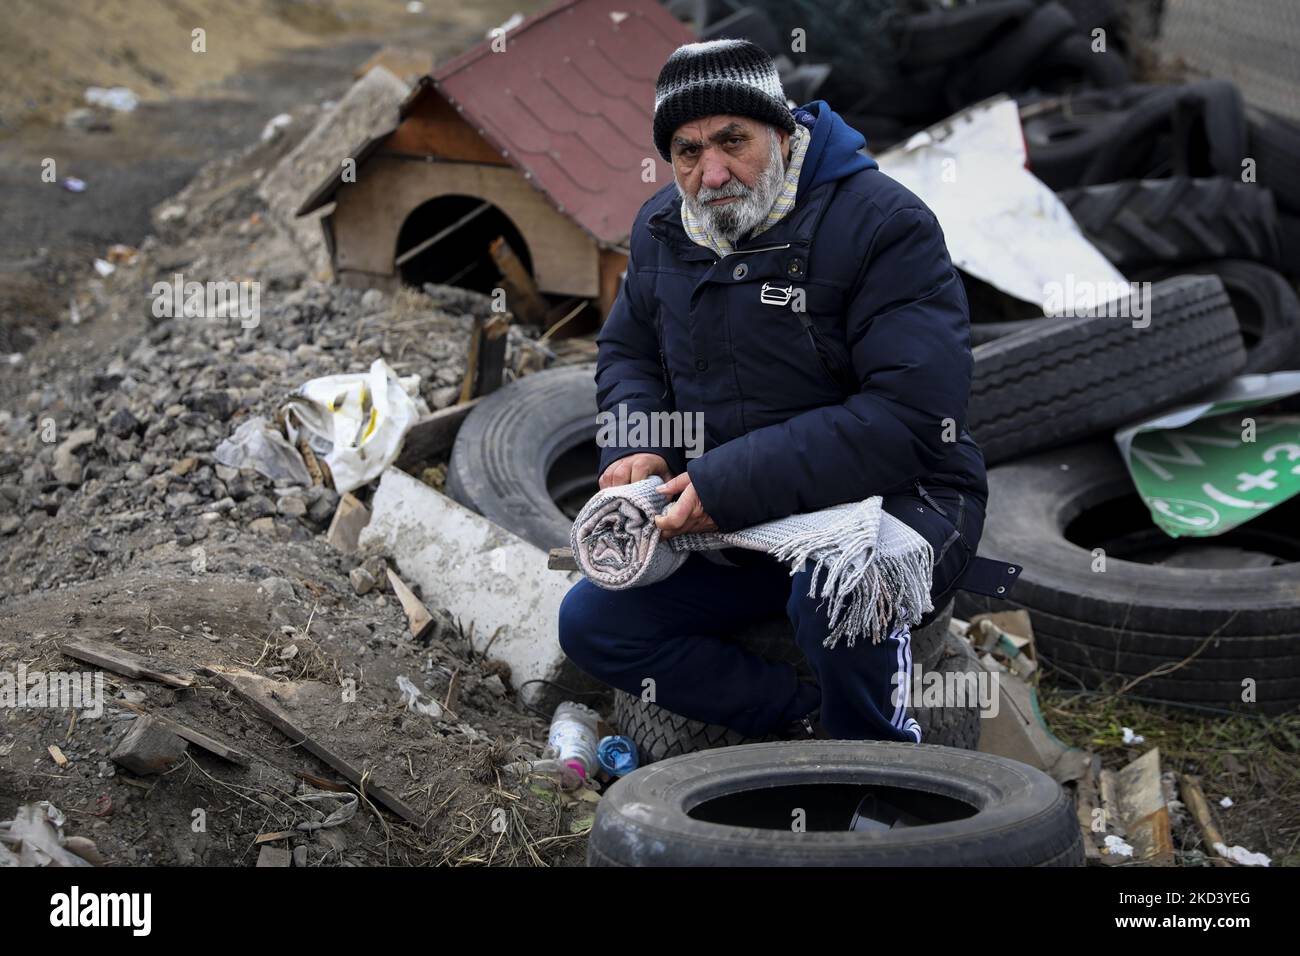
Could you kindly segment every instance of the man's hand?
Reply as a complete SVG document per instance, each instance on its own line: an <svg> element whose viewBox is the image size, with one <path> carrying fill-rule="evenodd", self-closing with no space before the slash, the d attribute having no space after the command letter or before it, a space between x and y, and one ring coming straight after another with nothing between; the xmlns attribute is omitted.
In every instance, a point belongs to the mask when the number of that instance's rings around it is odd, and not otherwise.
<svg viewBox="0 0 1300 956"><path fill-rule="evenodd" d="M611 463L600 477L598 484L600 489L634 483L652 476L657 476L666 481L672 478L673 474L666 461L661 455L649 453L639 453L623 457Z"/></svg>
<svg viewBox="0 0 1300 956"><path fill-rule="evenodd" d="M661 532L661 537L667 539L680 534L696 533L717 530L717 526L713 520L704 510L691 481L689 473L684 473L657 487L656 491L670 497L679 496L664 514L656 517L655 521Z"/></svg>

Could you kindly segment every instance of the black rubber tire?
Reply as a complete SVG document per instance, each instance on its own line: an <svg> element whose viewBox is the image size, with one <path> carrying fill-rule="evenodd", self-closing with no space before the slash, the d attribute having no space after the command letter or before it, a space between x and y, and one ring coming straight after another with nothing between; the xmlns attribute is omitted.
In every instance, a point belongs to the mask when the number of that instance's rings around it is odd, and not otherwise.
<svg viewBox="0 0 1300 956"><path fill-rule="evenodd" d="M1300 169L1300 125L1291 122L1263 111L1251 109L1247 113L1249 132L1249 156L1256 160L1256 176L1258 184L1273 191L1278 209L1300 216L1300 181L1295 172Z"/></svg>
<svg viewBox="0 0 1300 956"><path fill-rule="evenodd" d="M955 110L999 93L1013 93L1022 90L1022 81L1030 75L1036 64L1063 39L1078 28L1074 18L1058 2L1048 2L1036 9L1011 29L1005 31L997 41L985 48L969 67L954 74L948 86L949 106Z"/></svg>
<svg viewBox="0 0 1300 956"><path fill-rule="evenodd" d="M944 10L936 10L907 17L903 22L899 48L899 60L910 70L939 66L947 67L954 60L974 54L996 39L998 35L1022 20L1034 10L1033 0L987 0L981 3Z"/></svg>
<svg viewBox="0 0 1300 956"><path fill-rule="evenodd" d="M921 743L939 745L958 749L977 750L980 742L982 718L978 707L935 706L911 706L910 713L922 729ZM938 655L934 660L922 664L925 673L947 674L972 673L977 675L985 670L968 642L946 631Z"/></svg>
<svg viewBox="0 0 1300 956"><path fill-rule="evenodd" d="M1141 280L1161 280L1176 274L1218 275L1228 294L1246 345L1246 362L1240 372L1256 374L1300 368L1300 299L1286 278L1269 267L1253 262L1224 259L1186 266L1166 267L1137 273L1133 278Z"/></svg>
<svg viewBox="0 0 1300 956"><path fill-rule="evenodd" d="M1178 86L1154 87L1126 111L1121 126L1114 132L1115 142L1123 147L1097 152L1087 166L1080 182L1086 186L1132 179L1174 177L1192 178L1222 176L1240 182L1241 162L1247 154L1247 128L1244 102L1236 85L1225 80L1203 80Z"/></svg>
<svg viewBox="0 0 1300 956"><path fill-rule="evenodd" d="M1156 87L1129 84L1113 89L1105 89L1062 97L1051 97L1045 102L1039 97L1026 98L1021 104L1024 117L1022 122L1030 168L1036 176L1056 190L1082 185L1084 172L1097 154L1103 151L1133 147L1132 143L1118 143L1117 136L1134 105L1152 94Z"/></svg>
<svg viewBox="0 0 1300 956"><path fill-rule="evenodd" d="M1030 327L976 348L967 423L989 465L1110 429L1233 377L1245 362L1245 351L1226 292L1217 277L1185 275L1153 286L1148 327L1135 329L1131 319L1105 316L1031 321Z"/></svg>
<svg viewBox="0 0 1300 956"><path fill-rule="evenodd" d="M724 38L741 38L749 40L773 56L788 52L787 47L783 44L781 34L766 12L751 6L746 6L723 18L708 24L700 35L701 42Z"/></svg>
<svg viewBox="0 0 1300 956"><path fill-rule="evenodd" d="M1102 89L1113 89L1125 86L1130 80L1129 69L1118 49L1109 46L1104 53L1093 52L1090 38L1082 34L1072 34L1061 39L1056 45L1041 56L1027 76L1027 85L1044 90L1064 90L1079 87Z"/></svg>
<svg viewBox="0 0 1300 956"><path fill-rule="evenodd" d="M1279 269L1293 279L1300 279L1300 215L1280 214L1278 218L1279 258Z"/></svg>
<svg viewBox="0 0 1300 956"><path fill-rule="evenodd" d="M628 736L636 744L641 765L684 754L712 748L752 743L775 738L749 738L727 728L688 719L624 691L615 690L612 722L618 733ZM977 659L961 657L962 647L970 654L969 645L948 633L954 602L950 600L926 627L917 629L912 635L913 661L925 671L958 672L982 669ZM980 720L978 708L913 708L912 714L923 727L922 743L972 749L978 747ZM768 659L785 661L796 667L802 679L813 680L813 674L794 640L789 621L782 617L749 629L736 638L743 648Z"/></svg>
<svg viewBox="0 0 1300 956"><path fill-rule="evenodd" d="M956 599L958 615L967 618L982 612L1022 607L1030 612L1037 650L1048 671L1062 671L1062 683L1114 689L1159 667L1178 668L1143 680L1130 690L1131 695L1194 705L1276 714L1300 707L1300 567L1293 561L1261 568L1207 570L1125 560L1110 554L1104 573L1093 571L1094 551L1066 539L1065 530L1073 522L1088 521L1088 509L1120 506L1123 498L1141 510L1130 475L1112 441L1105 440L1058 449L989 470L989 508L983 545L992 553L1013 554L1024 567L1013 603L962 592ZM1257 521L1270 520L1270 528L1300 527L1300 499L1291 499ZM1242 703L1242 680L1256 680L1257 703ZM1295 554L1294 532L1283 532L1286 546ZM1265 535L1265 529L1241 526L1245 534Z"/></svg>
<svg viewBox="0 0 1300 956"><path fill-rule="evenodd" d="M446 491L452 498L543 549L567 546L573 521L556 504L547 488L552 465L565 453L585 443L595 444L598 411L593 364L561 366L531 374L486 396L467 416L453 445L447 473Z"/></svg>
<svg viewBox="0 0 1300 956"><path fill-rule="evenodd" d="M1110 28L1116 25L1121 13L1120 3L1116 0L1058 0L1061 4L1074 18L1082 34L1087 36L1094 28Z"/></svg>
<svg viewBox="0 0 1300 956"><path fill-rule="evenodd" d="M594 866L1082 866L1084 861L1082 836L1072 798L1051 777L1022 763L987 754L914 744L844 741L759 743L681 756L636 771L616 782L599 803L588 842L588 864ZM823 784L874 785L908 789L957 800L977 809L973 816L946 822L867 833L848 831L850 812L828 811L823 819L809 817L807 832L721 824L690 816L706 801L738 793ZM842 795L856 801L857 793L851 789Z"/></svg>
<svg viewBox="0 0 1300 956"><path fill-rule="evenodd" d="M1032 319L992 322L973 322L970 327L971 335L971 343L973 347L983 345L996 340L1032 327L1041 328L1046 323L1060 322L1060 319L1044 317Z"/></svg>
<svg viewBox="0 0 1300 956"><path fill-rule="evenodd" d="M1136 180L1084 187L1059 193L1082 230L1106 257L1121 270L1164 263L1179 264L1222 258L1235 258L1274 264L1278 261L1277 220L1271 193L1261 186L1222 178L1204 179L1177 178L1162 180Z"/></svg>

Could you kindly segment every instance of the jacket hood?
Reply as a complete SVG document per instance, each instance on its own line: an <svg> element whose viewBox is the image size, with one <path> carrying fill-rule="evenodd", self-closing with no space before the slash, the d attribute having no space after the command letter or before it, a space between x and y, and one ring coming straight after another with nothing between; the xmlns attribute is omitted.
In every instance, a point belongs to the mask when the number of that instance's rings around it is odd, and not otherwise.
<svg viewBox="0 0 1300 956"><path fill-rule="evenodd" d="M878 169L878 162L862 152L866 144L864 135L850 126L823 100L817 100L795 110L796 120L810 127L812 135L800 177L799 192L805 195L821 184L834 181L866 169Z"/></svg>

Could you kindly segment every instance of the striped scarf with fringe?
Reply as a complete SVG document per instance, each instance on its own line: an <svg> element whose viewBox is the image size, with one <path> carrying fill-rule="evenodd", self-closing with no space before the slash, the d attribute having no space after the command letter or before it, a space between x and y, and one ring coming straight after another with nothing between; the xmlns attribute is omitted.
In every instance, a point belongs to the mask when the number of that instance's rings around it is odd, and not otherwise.
<svg viewBox="0 0 1300 956"><path fill-rule="evenodd" d="M616 591L662 581L681 567L690 552L737 547L764 552L788 566L792 576L812 561L809 595L830 602L830 630L823 644L830 649L843 637L851 648L858 634L869 633L874 644L888 635L901 611L913 622L934 608L930 598L934 556L929 542L908 525L883 510L881 496L765 522L736 532L708 532L663 539L653 519L667 510L671 500L653 490L663 482L653 476L635 483L601 490L581 509L571 531L572 551L581 573L598 586Z"/></svg>

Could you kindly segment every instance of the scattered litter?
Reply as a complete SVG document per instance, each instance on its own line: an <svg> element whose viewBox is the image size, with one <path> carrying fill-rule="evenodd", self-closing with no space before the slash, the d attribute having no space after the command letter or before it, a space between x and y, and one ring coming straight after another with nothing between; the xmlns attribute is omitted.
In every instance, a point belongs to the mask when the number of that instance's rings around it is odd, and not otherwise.
<svg viewBox="0 0 1300 956"><path fill-rule="evenodd" d="M51 744L48 748L48 752L58 767L63 768L67 767L70 761L57 745Z"/></svg>
<svg viewBox="0 0 1300 956"><path fill-rule="evenodd" d="M86 183L81 179L74 177L64 177L61 181L62 187L70 192L79 193L84 192L86 188Z"/></svg>
<svg viewBox="0 0 1300 956"><path fill-rule="evenodd" d="M329 466L336 490L341 493L353 490L379 476L399 455L406 432L429 410L419 395L419 375L399 379L382 359L375 359L368 372L333 375L307 381L282 408L290 439L295 446L302 435L312 450Z"/></svg>
<svg viewBox="0 0 1300 956"><path fill-rule="evenodd" d="M319 790L309 790L294 796L295 800L301 803L327 802L341 804L326 813L312 807L308 808L314 819L299 822L295 825L297 830L310 832L336 827L348 822L356 815L359 805L359 798L357 794L349 792L335 792Z"/></svg>
<svg viewBox="0 0 1300 956"><path fill-rule="evenodd" d="M424 4L418 0L411 0L406 5L406 12L410 14L419 14L423 12L424 8Z"/></svg>
<svg viewBox="0 0 1300 956"><path fill-rule="evenodd" d="M19 805L12 820L0 822L0 866L9 865L28 867L58 866L63 867L85 867L93 865L74 850L94 851L94 844L88 840L79 841L72 848L62 832L66 821L64 814L47 800L35 803Z"/></svg>
<svg viewBox="0 0 1300 956"><path fill-rule="evenodd" d="M423 694L418 687L405 676L400 675L395 679L401 695L400 703L408 709L439 720L443 715L443 707L435 700L421 701Z"/></svg>
<svg viewBox="0 0 1300 956"><path fill-rule="evenodd" d="M23 353L15 352L3 356L3 360L7 365L15 366L22 363L24 357Z"/></svg>
<svg viewBox="0 0 1300 956"><path fill-rule="evenodd" d="M113 274L116 270L116 266L112 263L104 259L98 258L93 259L94 270L102 277L107 277Z"/></svg>
<svg viewBox="0 0 1300 956"><path fill-rule="evenodd" d="M1219 855L1240 865L1270 867L1271 859L1265 854L1252 852L1238 845L1229 847L1222 843L1215 843L1214 848Z"/></svg>
<svg viewBox="0 0 1300 956"><path fill-rule="evenodd" d="M1118 836L1109 835L1104 838L1104 853L1115 856L1132 857L1134 852L1134 848Z"/></svg>
<svg viewBox="0 0 1300 956"><path fill-rule="evenodd" d="M262 142L267 142L278 136L281 131L292 123L292 116L287 113L282 113L277 115L267 122L262 131L260 138Z"/></svg>
<svg viewBox="0 0 1300 956"><path fill-rule="evenodd" d="M108 88L92 86L85 91L85 101L93 106L97 106L121 112L130 112L135 110L139 103L139 99L129 88L122 86Z"/></svg>
<svg viewBox="0 0 1300 956"><path fill-rule="evenodd" d="M597 748L597 761L604 771L614 777L621 777L636 769L638 765L638 755L635 742L625 735L602 737Z"/></svg>
<svg viewBox="0 0 1300 956"><path fill-rule="evenodd" d="M1228 808L1234 805L1234 801L1229 797L1225 796L1219 801L1219 805L1223 808Z"/></svg>
<svg viewBox="0 0 1300 956"><path fill-rule="evenodd" d="M548 741L545 756L554 758L574 771L580 782L590 780L598 766L597 760L599 715L589 707L579 703L568 701L559 704L556 708L548 735ZM567 785L572 783L572 778L566 777L561 783Z"/></svg>
<svg viewBox="0 0 1300 956"><path fill-rule="evenodd" d="M300 453L262 417L258 416L249 419L240 425L231 437L223 441L214 451L214 459L219 464L235 468L250 467L272 481L286 480L305 486L311 486L311 478Z"/></svg>
<svg viewBox="0 0 1300 956"><path fill-rule="evenodd" d="M970 622L962 622L966 629L962 633L973 641L977 652L991 656L1002 665L998 669L1012 671L1028 682L1038 668L1032 626L1027 610L1018 610L980 614L972 618Z"/></svg>
<svg viewBox="0 0 1300 956"><path fill-rule="evenodd" d="M1139 744L1144 743L1145 739L1143 735L1136 734L1130 727L1122 727L1123 742L1126 744Z"/></svg>
<svg viewBox="0 0 1300 956"><path fill-rule="evenodd" d="M120 243L116 243L109 246L105 258L111 263L121 265L132 265L138 257L139 251L134 247Z"/></svg>

